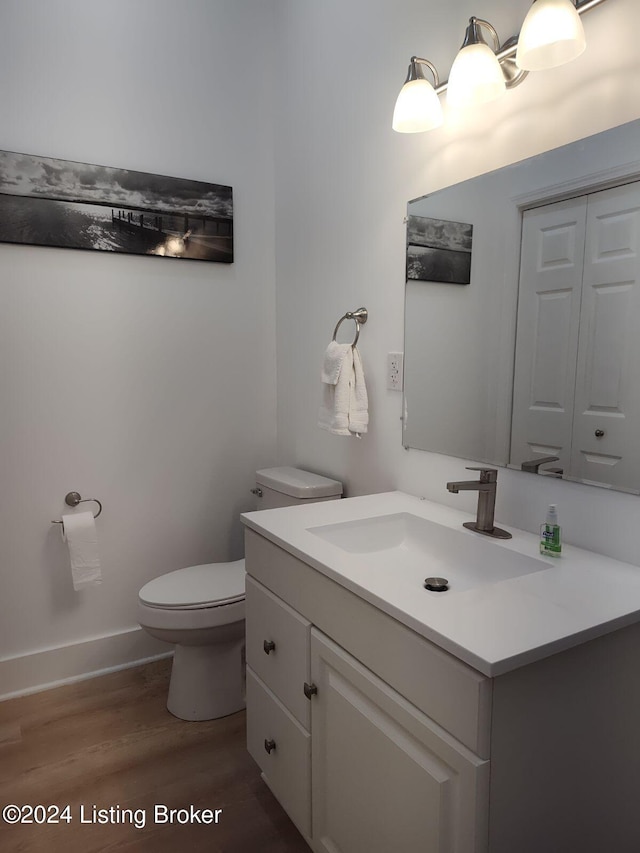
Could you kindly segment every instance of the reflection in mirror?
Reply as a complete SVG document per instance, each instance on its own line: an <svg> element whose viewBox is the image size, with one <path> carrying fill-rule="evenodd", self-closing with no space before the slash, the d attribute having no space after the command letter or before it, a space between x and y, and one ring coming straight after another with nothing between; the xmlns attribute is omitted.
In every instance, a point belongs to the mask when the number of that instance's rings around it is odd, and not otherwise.
<svg viewBox="0 0 640 853"><path fill-rule="evenodd" d="M411 201L408 207L403 442L406 446L640 494L640 444L633 439L640 431L640 196L640 120ZM465 265L471 270L464 288L450 270L462 268L458 256L448 265L446 256L463 250L463 244L447 245L447 226L450 234L467 233Z"/></svg>

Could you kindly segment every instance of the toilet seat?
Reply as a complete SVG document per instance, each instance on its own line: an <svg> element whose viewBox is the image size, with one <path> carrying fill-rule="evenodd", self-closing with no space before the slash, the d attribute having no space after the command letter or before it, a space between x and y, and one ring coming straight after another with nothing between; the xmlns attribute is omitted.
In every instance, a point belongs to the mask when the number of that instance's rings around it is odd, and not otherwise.
<svg viewBox="0 0 640 853"><path fill-rule="evenodd" d="M243 602L245 595L245 581L244 560L205 564L180 569L166 574L152 580L143 586L139 593L139 601L142 605L163 610L200 610L226 606Z"/></svg>

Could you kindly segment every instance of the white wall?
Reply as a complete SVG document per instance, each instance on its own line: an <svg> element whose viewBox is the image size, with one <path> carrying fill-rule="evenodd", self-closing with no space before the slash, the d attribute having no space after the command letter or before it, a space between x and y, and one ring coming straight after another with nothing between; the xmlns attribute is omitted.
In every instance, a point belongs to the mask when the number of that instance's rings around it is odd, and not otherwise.
<svg viewBox="0 0 640 853"><path fill-rule="evenodd" d="M638 0L608 2L584 17L590 48L571 66L533 76L502 100L429 135L401 136L390 131L391 112L411 54L427 55L446 77L471 13L490 19L504 38L519 28L530 0L401 0L184 0L112 0L108 4L73 0L5 0L0 11L0 148L221 183L234 187L236 262L229 266L0 244L0 694L140 657L143 646L134 622L137 590L150 577L188 563L240 556L239 511L252 505L247 492L257 465L295 463L339 477L352 495L398 487L473 511L475 497L447 494L444 481L463 474L463 461L401 448L401 395L384 390L385 353L403 348L404 216L407 199L639 117L640 63L634 40L640 21ZM500 522L535 530L548 501L558 501L567 539L636 562L638 498L501 471L498 506ZM363 304L371 311L361 337L371 402L371 430L361 441L332 436L316 428L321 356L339 315ZM63 497L71 488L104 501L98 526L104 573L103 586L76 595L71 588L66 552L51 521L64 510ZM275 337L278 341L277 444L276 448Z"/></svg>
<svg viewBox="0 0 640 853"><path fill-rule="evenodd" d="M168 0L111 0L107 4L80 0L6 0L0 11L0 148L232 185L235 209L235 264L227 265L0 244L0 660L0 693L42 682L45 665L47 681L141 656L135 611L138 588L153 576L185 565L242 556L240 512L253 506L249 493L255 468L275 463L275 310L272 76L273 5L255 0L188 0L180 5ZM74 594L59 526L50 524L65 510L64 495L72 489L104 502L98 526L104 581L101 587ZM113 645L90 643L72 667L67 663L88 640L116 634ZM34 653L61 646L69 647L59 655Z"/></svg>
<svg viewBox="0 0 640 853"><path fill-rule="evenodd" d="M428 134L398 135L390 129L393 106L412 53L430 58L446 78L471 14L491 20L503 39L517 31L529 7L529 0L389 0L323 0L278 0L280 47L278 52L279 120L276 160L277 220L278 445L280 458L342 478L350 495L398 488L474 512L476 496L447 494L444 482L466 475L462 460L401 448L401 395L385 390L385 353L403 349L404 220L406 200L639 117L640 61L635 38L640 22L640 4L635 0L607 2L583 16L589 49L569 66L533 75L502 99ZM640 564L637 522L640 512L639 498L504 470L499 475L497 516L501 523L536 531L549 501L558 502L567 541ZM359 347L364 360L370 395L371 429L362 440L332 436L316 428L321 358L338 317L364 304L370 311L369 323L362 330ZM442 369L446 371L446 353L440 353Z"/></svg>

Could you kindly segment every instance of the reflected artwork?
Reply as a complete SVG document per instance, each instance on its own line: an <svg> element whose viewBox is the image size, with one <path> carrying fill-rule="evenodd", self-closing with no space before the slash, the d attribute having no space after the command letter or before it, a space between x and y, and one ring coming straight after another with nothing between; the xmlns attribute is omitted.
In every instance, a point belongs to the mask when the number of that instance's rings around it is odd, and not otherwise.
<svg viewBox="0 0 640 853"><path fill-rule="evenodd" d="M470 284L472 241L473 226L469 224L409 215L407 227L407 280L461 284Z"/></svg>
<svg viewBox="0 0 640 853"><path fill-rule="evenodd" d="M232 188L227 186L43 157L0 151L0 242L85 249L228 263L233 263L233 211Z"/></svg>

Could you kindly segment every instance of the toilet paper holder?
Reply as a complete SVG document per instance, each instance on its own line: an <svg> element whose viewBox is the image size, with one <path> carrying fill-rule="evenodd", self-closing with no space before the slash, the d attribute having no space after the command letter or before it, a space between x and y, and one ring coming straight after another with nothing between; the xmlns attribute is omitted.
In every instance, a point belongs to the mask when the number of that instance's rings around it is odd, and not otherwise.
<svg viewBox="0 0 640 853"><path fill-rule="evenodd" d="M101 513L103 508L101 502L95 498L91 499L83 499L79 493L75 491L70 491L65 497L65 503L71 507L75 507L82 502L95 502L98 506L98 511L94 516L95 520ZM63 520L55 520L50 523L56 523L63 524Z"/></svg>

